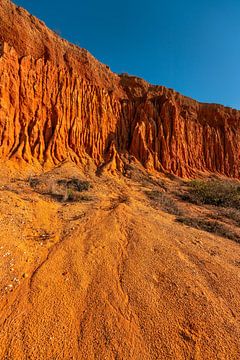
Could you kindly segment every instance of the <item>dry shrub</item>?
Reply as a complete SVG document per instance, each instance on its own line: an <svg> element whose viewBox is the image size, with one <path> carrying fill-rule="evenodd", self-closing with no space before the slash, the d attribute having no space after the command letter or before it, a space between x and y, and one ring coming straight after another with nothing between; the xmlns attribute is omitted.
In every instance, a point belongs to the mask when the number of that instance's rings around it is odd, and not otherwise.
<svg viewBox="0 0 240 360"><path fill-rule="evenodd" d="M240 211L240 185L237 181L227 180L220 180L213 179L205 181L201 180L194 180L189 183L187 191L184 194L180 195L181 199L187 201L200 205L204 204L225 207L239 209Z"/></svg>
<svg viewBox="0 0 240 360"><path fill-rule="evenodd" d="M179 207L177 203L170 195L165 192L164 192L157 190L153 190L149 191L146 191L145 193L149 199L150 199L153 206L173 215L182 215L183 213L181 209Z"/></svg>
<svg viewBox="0 0 240 360"><path fill-rule="evenodd" d="M228 228L223 224L217 221L210 220L204 219L206 218L186 217L178 217L176 220L179 222L189 226L197 229L206 231L235 241L240 242L240 238L238 234Z"/></svg>

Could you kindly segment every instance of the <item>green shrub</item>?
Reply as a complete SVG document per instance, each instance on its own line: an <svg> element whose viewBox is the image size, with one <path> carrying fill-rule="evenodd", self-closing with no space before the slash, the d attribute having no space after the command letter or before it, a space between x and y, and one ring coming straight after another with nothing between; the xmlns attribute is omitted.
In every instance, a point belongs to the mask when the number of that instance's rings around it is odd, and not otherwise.
<svg viewBox="0 0 240 360"><path fill-rule="evenodd" d="M194 180L189 183L187 193L180 195L181 199L187 201L201 205L202 204L207 204L216 206L229 207L240 209L240 184L237 182L229 180L230 181L222 180L210 180L206 181L200 180Z"/></svg>

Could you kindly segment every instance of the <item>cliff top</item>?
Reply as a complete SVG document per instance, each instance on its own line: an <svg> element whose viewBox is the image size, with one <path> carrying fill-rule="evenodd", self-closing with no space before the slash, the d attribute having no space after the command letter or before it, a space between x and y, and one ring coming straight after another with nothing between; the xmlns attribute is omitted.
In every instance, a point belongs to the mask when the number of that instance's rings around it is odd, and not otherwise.
<svg viewBox="0 0 240 360"><path fill-rule="evenodd" d="M153 85L138 77L124 73L119 75L111 71L107 65L103 64L96 59L85 49L75 45L62 38L55 32L49 29L44 22L32 15L25 9L16 5L9 0L1 0L0 13L1 22L0 23L0 42L6 42L15 49L19 57L27 56L31 56L36 59L43 58L50 61L59 67L64 66L68 67L90 82L104 88L108 91L114 92L115 96L133 99L144 96L150 98L164 94L168 97L174 97L178 102L183 103L187 106L219 107L223 109L229 109L232 113L232 108L217 104L201 103L189 97L183 95L172 89L167 88L163 86Z"/></svg>

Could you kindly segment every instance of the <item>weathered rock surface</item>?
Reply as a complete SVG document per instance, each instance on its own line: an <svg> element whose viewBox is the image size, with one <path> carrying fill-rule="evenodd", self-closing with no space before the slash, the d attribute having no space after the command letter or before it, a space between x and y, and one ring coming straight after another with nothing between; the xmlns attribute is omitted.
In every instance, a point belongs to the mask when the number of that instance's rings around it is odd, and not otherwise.
<svg viewBox="0 0 240 360"><path fill-rule="evenodd" d="M109 68L96 60L86 50L70 44L48 29L42 22L7 0L1 0L0 13L0 160L16 159L37 165L52 166L69 159L80 165L86 165L93 162L96 167L124 171L125 165L134 159L138 160L146 169L168 172L184 177L191 177L199 171L217 173L240 178L240 111L219 105L199 103L162 86L153 86L138 78L125 75L119 76L111 72Z"/></svg>

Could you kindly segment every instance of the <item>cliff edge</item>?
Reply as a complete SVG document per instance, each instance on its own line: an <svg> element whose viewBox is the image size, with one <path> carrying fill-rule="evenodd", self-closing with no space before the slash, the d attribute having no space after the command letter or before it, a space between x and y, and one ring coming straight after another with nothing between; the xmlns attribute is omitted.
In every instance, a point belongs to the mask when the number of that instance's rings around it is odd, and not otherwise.
<svg viewBox="0 0 240 360"><path fill-rule="evenodd" d="M200 172L214 173L240 178L240 111L214 104L203 104L181 95L174 91L161 86L154 86L141 79L125 74L119 75L112 73L108 66L100 63L86 50L73 45L62 39L55 33L47 28L45 24L8 0L2 0L0 7L0 157L2 162L10 159L48 167L56 165L66 160L71 160L79 165L87 166L92 162L97 169L117 170L123 172L129 163L139 161L146 169L170 173L183 177L191 177Z"/></svg>

